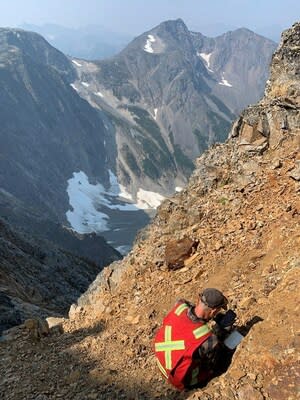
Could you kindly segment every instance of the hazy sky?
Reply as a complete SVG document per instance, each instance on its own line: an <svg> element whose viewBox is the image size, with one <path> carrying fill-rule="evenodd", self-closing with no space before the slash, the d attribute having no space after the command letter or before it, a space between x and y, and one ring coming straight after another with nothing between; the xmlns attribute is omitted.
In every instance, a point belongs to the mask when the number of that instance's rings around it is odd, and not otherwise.
<svg viewBox="0 0 300 400"><path fill-rule="evenodd" d="M205 30L216 24L220 27L224 26L224 31L229 29L243 26L258 32L263 27L268 28L272 26L277 26L281 28L287 28L294 22L300 19L300 0L151 0L147 1L143 0L0 0L0 26L16 27L26 22L37 25L52 23L69 27L77 27L92 24L97 24L116 32L122 32L136 35L148 30L163 21L170 19L182 18L187 25L189 29L208 34Z"/></svg>

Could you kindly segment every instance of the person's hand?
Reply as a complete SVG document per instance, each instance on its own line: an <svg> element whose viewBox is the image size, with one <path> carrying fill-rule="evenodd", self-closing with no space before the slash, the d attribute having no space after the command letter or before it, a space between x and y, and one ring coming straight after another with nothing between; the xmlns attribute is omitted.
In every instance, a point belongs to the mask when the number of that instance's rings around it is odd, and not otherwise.
<svg viewBox="0 0 300 400"><path fill-rule="evenodd" d="M218 326L222 329L231 328L233 325L235 321L237 316L235 312L231 310L229 310L224 314L218 314L215 318L214 320Z"/></svg>
<svg viewBox="0 0 300 400"><path fill-rule="evenodd" d="M213 328L213 333L217 336L218 340L222 343L226 338L232 329L234 323L236 319L236 314L232 310L228 310L225 314L223 313L217 315L214 319L215 323L216 323L214 327Z"/></svg>

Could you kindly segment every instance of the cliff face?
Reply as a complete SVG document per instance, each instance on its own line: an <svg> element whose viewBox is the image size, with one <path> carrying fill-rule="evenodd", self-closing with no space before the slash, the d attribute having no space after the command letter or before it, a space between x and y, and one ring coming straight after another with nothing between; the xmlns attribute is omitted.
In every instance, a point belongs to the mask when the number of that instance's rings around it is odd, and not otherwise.
<svg viewBox="0 0 300 400"><path fill-rule="evenodd" d="M271 66L270 77L267 83L264 96L257 105L247 108L235 124L233 128L231 136L238 137L238 143L242 149L247 152L251 151L262 152L268 148L273 150L279 147L289 137L288 132L296 136L299 132L299 117L300 87L299 76L300 72L299 59L299 31L297 24L292 29L284 33L278 50L274 53Z"/></svg>
<svg viewBox="0 0 300 400"><path fill-rule="evenodd" d="M0 377L6 399L40 398L51 399L62 396L66 399L92 398L96 399L131 398L146 399L267 400L296 399L299 368L297 361L297 335L299 317L298 294L300 250L300 224L300 159L299 155L300 141L299 104L300 22L284 33L280 46L273 58L270 78L263 99L256 105L246 109L233 127L230 139L224 144L214 146L197 160L197 167L186 189L162 204L153 223L140 234L133 249L125 259L104 269L87 291L70 310L69 319L64 322L64 333L59 336L51 335L34 345L23 327L16 331L0 345L0 368L7 373ZM160 376L152 351L152 340L163 317L179 296L194 300L204 287L218 287L226 293L238 316L237 325L247 334L235 353L230 366L223 375L211 381L204 389L179 394L167 385ZM189 237L194 244L192 253L178 254L178 269L169 269L166 249L184 237ZM14 355L18 349L22 361L16 361Z"/></svg>

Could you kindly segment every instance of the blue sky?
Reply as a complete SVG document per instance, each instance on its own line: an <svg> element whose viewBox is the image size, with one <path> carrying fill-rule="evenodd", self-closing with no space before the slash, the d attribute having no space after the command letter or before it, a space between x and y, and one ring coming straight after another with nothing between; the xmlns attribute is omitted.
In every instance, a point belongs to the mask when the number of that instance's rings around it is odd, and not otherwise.
<svg viewBox="0 0 300 400"><path fill-rule="evenodd" d="M208 35L214 30L224 31L242 26L263 34L262 30L287 28L294 22L300 19L300 0L151 0L147 1L143 0L6 0L0 0L0 26L18 26L25 23L40 25L47 23L53 23L69 27L77 27L92 24L97 24L107 28L111 31L129 33L133 35L137 35L152 28L164 20L182 18L190 30L194 30Z"/></svg>

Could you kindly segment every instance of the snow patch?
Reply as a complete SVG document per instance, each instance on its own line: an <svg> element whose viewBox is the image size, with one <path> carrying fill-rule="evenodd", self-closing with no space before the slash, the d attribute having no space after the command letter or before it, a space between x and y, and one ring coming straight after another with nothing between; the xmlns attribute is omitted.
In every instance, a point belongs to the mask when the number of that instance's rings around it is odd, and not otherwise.
<svg viewBox="0 0 300 400"><path fill-rule="evenodd" d="M197 52L197 55L201 57L205 61L208 66L209 66L210 62L211 61L209 61L212 54L213 53L201 53Z"/></svg>
<svg viewBox="0 0 300 400"><path fill-rule="evenodd" d="M124 246L120 246L116 247L116 250L123 255L127 255L131 248L131 246L122 245Z"/></svg>
<svg viewBox="0 0 300 400"><path fill-rule="evenodd" d="M109 220L109 216L100 210L107 209L125 211L137 211L141 209L149 209L158 207L165 198L157 193L139 189L137 196L138 200L136 205L132 201L132 197L123 186L119 184L115 175L109 169L109 188L105 189L103 185L99 183L95 184L91 184L87 176L84 172L74 172L72 178L68 179L67 191L69 198L69 203L72 209L67 211L66 216L71 226L76 232L84 234L93 232L100 233L110 229L108 225Z"/></svg>
<svg viewBox="0 0 300 400"><path fill-rule="evenodd" d="M137 195L137 206L142 209L144 209L157 208L165 198L161 195L157 193L149 191L146 191L142 189L139 189Z"/></svg>
<svg viewBox="0 0 300 400"><path fill-rule="evenodd" d="M94 92L94 94L102 98L105 96L99 91L98 92Z"/></svg>
<svg viewBox="0 0 300 400"><path fill-rule="evenodd" d="M79 67L82 67L82 64L81 64L75 60L72 60L72 63Z"/></svg>
<svg viewBox="0 0 300 400"><path fill-rule="evenodd" d="M108 216L97 209L98 198L103 194L103 186L100 184L93 185L89 183L88 178L83 171L77 173L73 173L73 177L68 180L67 192L69 197L69 202L72 208L72 210L67 211L66 216L71 226L76 232L81 233L102 232L108 230L107 222L109 218Z"/></svg>
<svg viewBox="0 0 300 400"><path fill-rule="evenodd" d="M175 191L178 192L180 192L184 189L181 187L175 187Z"/></svg>
<svg viewBox="0 0 300 400"><path fill-rule="evenodd" d="M72 208L72 210L67 211L66 216L72 228L79 233L102 232L109 230L108 225L109 218L107 214L99 211L100 208L105 207L114 210L138 211L138 207L132 203L127 203L119 199L119 197L124 196L117 181L117 177L110 171L109 172L110 187L107 191L101 183L93 184L90 183L87 176L84 172L80 171L80 172L73 173L73 177L68 180L67 192L69 197L69 202Z"/></svg>
<svg viewBox="0 0 300 400"><path fill-rule="evenodd" d="M117 182L117 177L115 176L111 170L109 170L109 175L110 187L109 194L114 196L118 196L120 192L119 185L118 180Z"/></svg>
<svg viewBox="0 0 300 400"><path fill-rule="evenodd" d="M120 190L119 197L120 198L128 200L133 201L133 198L131 194L127 192L125 187L123 185L119 185Z"/></svg>
<svg viewBox="0 0 300 400"><path fill-rule="evenodd" d="M219 85L227 86L228 87L232 87L232 84L231 84L225 79L224 74L223 72L222 77L222 78L221 82L218 82Z"/></svg>
<svg viewBox="0 0 300 400"><path fill-rule="evenodd" d="M89 87L91 85L89 83L85 82L82 81L81 84L86 87Z"/></svg>
<svg viewBox="0 0 300 400"><path fill-rule="evenodd" d="M214 72L210 67L210 60L212 53L201 53L197 52L197 56L201 57L205 62L206 66L206 67L210 72Z"/></svg>
<svg viewBox="0 0 300 400"><path fill-rule="evenodd" d="M148 38L144 47L144 51L145 51L149 53L154 53L154 51L152 47L152 42L153 44L156 40L154 36L152 35L148 35Z"/></svg>
<svg viewBox="0 0 300 400"><path fill-rule="evenodd" d="M155 121L157 117L157 113L158 109L156 107L154 110L154 117Z"/></svg>
<svg viewBox="0 0 300 400"><path fill-rule="evenodd" d="M72 83L70 85L74 90L78 92L78 90L75 85L76 84Z"/></svg>

